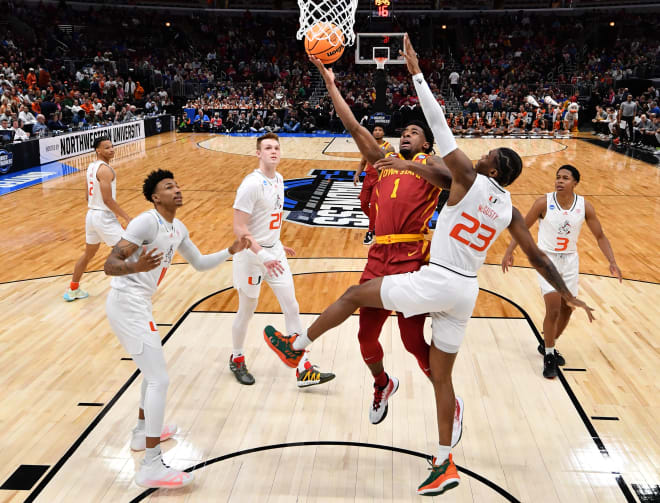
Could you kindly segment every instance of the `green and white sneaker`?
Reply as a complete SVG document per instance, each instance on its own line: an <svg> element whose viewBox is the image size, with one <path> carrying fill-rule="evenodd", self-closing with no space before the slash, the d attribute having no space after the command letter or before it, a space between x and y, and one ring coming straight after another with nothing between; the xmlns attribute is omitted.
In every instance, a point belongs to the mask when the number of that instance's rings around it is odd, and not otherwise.
<svg viewBox="0 0 660 503"><path fill-rule="evenodd" d="M68 302L75 301L73 300L86 298L90 295L88 293L80 288L73 290L69 288L63 296L64 300Z"/></svg>

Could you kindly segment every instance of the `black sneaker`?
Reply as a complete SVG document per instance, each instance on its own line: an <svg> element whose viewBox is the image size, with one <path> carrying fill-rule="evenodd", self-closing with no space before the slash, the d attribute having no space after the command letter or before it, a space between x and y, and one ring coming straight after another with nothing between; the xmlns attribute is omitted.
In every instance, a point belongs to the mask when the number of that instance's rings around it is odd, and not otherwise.
<svg viewBox="0 0 660 503"><path fill-rule="evenodd" d="M557 377L558 373L557 359L554 354L546 354L544 358L544 364L543 377L550 379Z"/></svg>
<svg viewBox="0 0 660 503"><path fill-rule="evenodd" d="M560 366L564 366L566 362L562 354L560 353L555 349L555 354L557 361L557 365ZM542 341L537 348L538 352L542 355L545 355L545 346L543 342Z"/></svg>
<svg viewBox="0 0 660 503"><path fill-rule="evenodd" d="M373 231L370 230L366 232L363 242L364 245L370 245L373 243L374 239L374 235Z"/></svg>
<svg viewBox="0 0 660 503"><path fill-rule="evenodd" d="M229 367L232 372L235 376L238 382L244 385L253 385L255 381L254 377L250 374L247 368L243 356L243 360L239 362L234 361L232 355L230 355Z"/></svg>

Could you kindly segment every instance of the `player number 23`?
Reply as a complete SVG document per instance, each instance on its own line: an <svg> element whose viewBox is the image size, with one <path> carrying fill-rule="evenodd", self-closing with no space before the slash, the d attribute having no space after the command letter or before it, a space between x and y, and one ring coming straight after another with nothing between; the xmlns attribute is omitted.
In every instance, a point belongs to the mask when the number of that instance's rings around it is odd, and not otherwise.
<svg viewBox="0 0 660 503"><path fill-rule="evenodd" d="M270 223L269 229L274 230L274 229L278 229L281 227L282 219L282 212L281 212L271 214L272 219Z"/></svg>
<svg viewBox="0 0 660 503"><path fill-rule="evenodd" d="M482 224L475 218L464 212L460 215L470 223L468 224L460 223L456 224L450 233L451 237L468 246L480 252L487 249L496 232L494 229L484 224ZM476 234L480 229L486 232L477 234L476 238L482 241L483 244L473 243L460 234Z"/></svg>

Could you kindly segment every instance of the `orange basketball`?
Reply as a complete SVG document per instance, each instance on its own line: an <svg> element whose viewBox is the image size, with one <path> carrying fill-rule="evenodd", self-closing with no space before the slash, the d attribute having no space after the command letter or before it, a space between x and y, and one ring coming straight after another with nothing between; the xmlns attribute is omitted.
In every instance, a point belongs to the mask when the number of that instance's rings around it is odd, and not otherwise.
<svg viewBox="0 0 660 503"><path fill-rule="evenodd" d="M319 22L314 25L307 31L304 42L307 54L315 56L325 64L329 64L334 62L342 56L344 49L344 37L341 31L333 23ZM327 37L319 40L318 37Z"/></svg>

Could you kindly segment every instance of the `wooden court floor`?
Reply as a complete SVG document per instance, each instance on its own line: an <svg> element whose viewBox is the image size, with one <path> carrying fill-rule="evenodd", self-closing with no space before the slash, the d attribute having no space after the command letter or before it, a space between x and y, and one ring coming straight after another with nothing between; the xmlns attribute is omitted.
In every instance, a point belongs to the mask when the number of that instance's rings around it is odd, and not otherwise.
<svg viewBox="0 0 660 503"><path fill-rule="evenodd" d="M110 330L103 310L110 280L100 270L109 250L103 246L82 281L91 298L67 304L61 299L74 263L84 247L85 171L90 155L64 161L81 172L0 197L0 217L4 238L0 243L0 313L4 322L0 335L0 502L39 501L405 501L417 501L414 490L427 474L424 456L432 452L437 441L432 388L402 346L396 323L387 322L382 335L386 368L402 382L385 421L376 427L367 420L373 382L358 352L356 316L312 345L311 360L338 375L329 385L298 391L293 373L279 362L264 345L261 334L264 324L284 325L273 294L265 286L246 344L248 363L258 383L251 387L240 387L228 370L232 317L238 303L231 285L231 261L208 273L197 273L179 257L154 298L154 315L164 340L171 381L166 420L177 422L181 432L163 446L170 465L195 469L196 483L182 491L145 492L131 481L139 458L127 446L135 417L140 377ZM586 226L580 241L581 296L597 309L597 321L590 326L578 312L558 345L568 362L558 379L545 381L536 347L542 323L543 305L534 272L519 255L513 272L503 275L498 265L509 238L503 235L491 250L479 277L482 291L454 372L456 392L465 399L464 436L454 452L463 483L436 501L592 502L652 501L660 483L660 338L657 334L660 269L655 227L660 213L660 169L579 140L460 140L459 144L474 160L496 145L513 146L524 156L525 170L511 189L515 205L525 213L536 197L553 189L554 171L563 163L575 164L583 174L577 191L594 204L626 279L622 285L608 276L607 264ZM118 202L133 216L150 207L141 195L142 179L155 167L173 170L185 196L179 215L202 252L213 252L231 243L231 206L240 179L256 167L253 138L167 133L117 149ZM281 240L298 251L291 264L305 324L357 280L365 262L364 229L317 227L285 222ZM357 166L355 145L347 138L284 138L281 168L285 180L306 178L312 170L352 170ZM41 467L27 489L6 488L28 465Z"/></svg>

